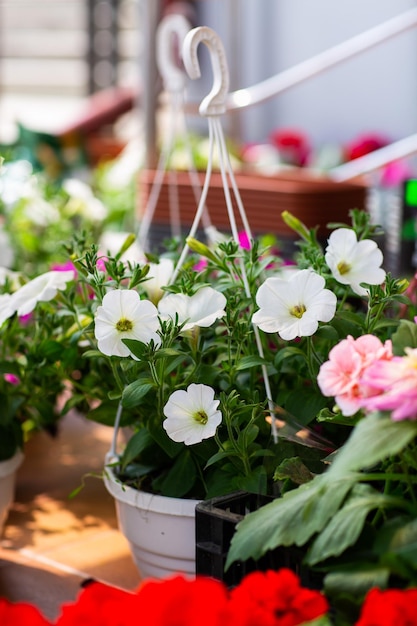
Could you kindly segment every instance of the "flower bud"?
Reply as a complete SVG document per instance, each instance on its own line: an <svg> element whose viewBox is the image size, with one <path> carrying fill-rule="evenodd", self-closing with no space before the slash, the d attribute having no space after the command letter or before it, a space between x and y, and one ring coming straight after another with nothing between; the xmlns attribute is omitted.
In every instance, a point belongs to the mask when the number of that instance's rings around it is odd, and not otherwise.
<svg viewBox="0 0 417 626"><path fill-rule="evenodd" d="M304 240L309 241L311 239L309 231L305 225L296 217L288 211L283 211L281 214L283 220L287 226L288 226L302 237Z"/></svg>
<svg viewBox="0 0 417 626"><path fill-rule="evenodd" d="M192 237L187 237L186 242L190 249L198 254L215 262L217 261L215 254L211 251L209 247L203 243Z"/></svg>

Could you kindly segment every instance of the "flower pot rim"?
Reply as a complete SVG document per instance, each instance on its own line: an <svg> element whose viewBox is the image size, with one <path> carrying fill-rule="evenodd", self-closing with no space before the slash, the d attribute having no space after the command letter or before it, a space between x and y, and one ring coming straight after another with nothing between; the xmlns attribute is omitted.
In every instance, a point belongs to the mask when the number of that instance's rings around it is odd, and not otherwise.
<svg viewBox="0 0 417 626"><path fill-rule="evenodd" d="M104 471L104 483L109 493L116 499L129 505L147 510L152 510L158 512L181 516L185 515L194 516L196 506L201 500L186 498L180 498L158 495L136 489L133 487L125 485L117 478L112 468L108 464L118 461L117 457L110 458L106 455Z"/></svg>
<svg viewBox="0 0 417 626"><path fill-rule="evenodd" d="M20 466L23 462L24 456L23 452L19 448L12 457L8 459L0 461L0 477L4 477L9 475L16 471Z"/></svg>

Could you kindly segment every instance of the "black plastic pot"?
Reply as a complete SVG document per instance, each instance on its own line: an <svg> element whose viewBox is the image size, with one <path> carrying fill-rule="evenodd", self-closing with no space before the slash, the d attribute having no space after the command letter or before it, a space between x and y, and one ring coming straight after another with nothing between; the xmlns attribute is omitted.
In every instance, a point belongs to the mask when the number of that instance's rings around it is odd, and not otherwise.
<svg viewBox="0 0 417 626"><path fill-rule="evenodd" d="M277 570L283 568L292 569L300 578L303 586L316 589L322 589L323 577L320 573L311 571L302 563L304 552L295 546L285 547L280 547L268 552L258 561L251 560L234 562L227 571L224 570L230 544L237 524L247 514L254 511L271 501L272 497L258 495L246 492L237 492L224 496L219 497L199 503L196 507L196 574L210 576L224 582L227 586L232 587L238 584L245 575L256 570L265 571L270 569Z"/></svg>

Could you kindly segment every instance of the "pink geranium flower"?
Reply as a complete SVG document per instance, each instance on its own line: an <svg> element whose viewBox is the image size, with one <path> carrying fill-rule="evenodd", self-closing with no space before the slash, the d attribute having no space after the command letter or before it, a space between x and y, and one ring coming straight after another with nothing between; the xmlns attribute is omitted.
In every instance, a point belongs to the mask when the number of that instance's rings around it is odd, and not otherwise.
<svg viewBox="0 0 417 626"><path fill-rule="evenodd" d="M417 349L406 348L406 355L402 357L394 357L388 361L378 361L372 364L364 373L362 379L364 385L372 384L378 395L365 399L363 404L366 409L373 410L392 411L392 419L396 421L407 419L417 419Z"/></svg>
<svg viewBox="0 0 417 626"><path fill-rule="evenodd" d="M363 399L380 392L370 377L364 380L363 375L366 369L376 361L388 361L393 358L391 341L387 340L384 344L375 336L368 334L355 339L350 335L334 347L329 354L329 360L321 365L317 380L318 384L324 396L333 396L343 415L350 416L357 412L363 405Z"/></svg>

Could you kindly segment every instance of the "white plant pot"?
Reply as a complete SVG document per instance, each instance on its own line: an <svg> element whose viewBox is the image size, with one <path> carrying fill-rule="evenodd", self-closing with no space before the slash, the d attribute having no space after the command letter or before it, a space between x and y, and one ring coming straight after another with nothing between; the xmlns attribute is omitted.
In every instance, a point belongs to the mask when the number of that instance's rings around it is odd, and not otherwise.
<svg viewBox="0 0 417 626"><path fill-rule="evenodd" d="M119 528L128 541L134 561L142 577L164 578L175 573L182 573L188 575L195 575L195 510L198 500L175 498L156 495L141 491L125 485L118 480L110 467L106 467L104 475L105 486L115 500Z"/></svg>
<svg viewBox="0 0 417 626"><path fill-rule="evenodd" d="M2 534L9 510L14 499L15 489L16 473L22 462L24 457L23 453L19 450L13 457L4 461L0 461L0 535Z"/></svg>

